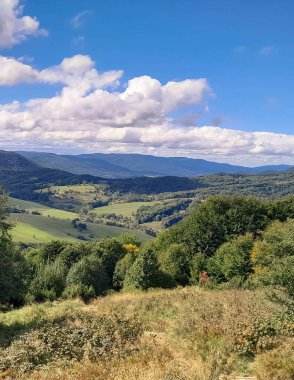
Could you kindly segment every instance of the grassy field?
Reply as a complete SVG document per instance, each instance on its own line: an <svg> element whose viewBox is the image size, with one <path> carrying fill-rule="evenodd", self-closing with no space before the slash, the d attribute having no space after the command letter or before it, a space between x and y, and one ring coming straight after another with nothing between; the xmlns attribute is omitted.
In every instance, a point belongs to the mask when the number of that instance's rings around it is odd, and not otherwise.
<svg viewBox="0 0 294 380"><path fill-rule="evenodd" d="M132 218L132 217L141 206L151 206L159 202L153 201L149 202L134 202L110 204L109 205L100 207L93 210L97 215L105 214L109 214L113 213L118 215L122 215L126 217Z"/></svg>
<svg viewBox="0 0 294 380"><path fill-rule="evenodd" d="M200 380L235 379L237 375L247 375L256 376L261 380L292 380L294 376L294 338L288 335L289 321L279 322L279 316L284 311L283 307L269 301L264 291L228 290L209 291L194 287L188 287L183 289L151 291L147 293L126 293L111 295L98 299L87 305L77 300L41 304L29 306L7 313L0 313L0 324L2 331L0 338L0 369L4 370L8 367L13 378L24 379L71 380Z"/></svg>
<svg viewBox="0 0 294 380"><path fill-rule="evenodd" d="M98 200L102 201L106 201L108 198L104 195L105 185L97 185L84 184L80 185L60 186L53 186L49 188L45 188L37 191L39 192L50 193L50 201L53 206L57 208L64 208L69 210L73 209L78 210L83 207L89 204Z"/></svg>
<svg viewBox="0 0 294 380"><path fill-rule="evenodd" d="M12 231L12 236L15 241L26 243L39 243L48 242L52 240L78 240L78 235L83 235L86 239L93 240L99 240L109 236L114 237L120 235L120 234L129 230L119 227L87 223L87 229L82 234L75 228L74 228L69 220L56 219L56 218L41 215L21 214L12 214L11 219L16 224ZM142 232L138 231L132 231L143 241L148 240L150 237Z"/></svg>
<svg viewBox="0 0 294 380"><path fill-rule="evenodd" d="M52 187L41 190L39 190L40 192L49 190L57 193L61 195L63 194L70 193L78 193L83 194L96 192L98 186L93 185L89 184L83 184L79 185L59 186L52 186Z"/></svg>
<svg viewBox="0 0 294 380"><path fill-rule="evenodd" d="M12 206L19 206L26 210L30 212L35 211L39 212L44 216L48 216L61 219L71 220L77 218L79 215L75 213L57 209L48 207L35 202L32 202L19 199L15 198L10 198L9 201L9 205Z"/></svg>

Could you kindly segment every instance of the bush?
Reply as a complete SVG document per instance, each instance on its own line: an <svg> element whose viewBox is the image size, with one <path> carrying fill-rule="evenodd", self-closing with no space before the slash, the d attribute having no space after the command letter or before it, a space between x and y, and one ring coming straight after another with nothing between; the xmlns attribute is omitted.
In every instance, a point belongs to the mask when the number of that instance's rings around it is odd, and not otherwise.
<svg viewBox="0 0 294 380"><path fill-rule="evenodd" d="M116 264L126 253L122 243L120 243L117 239L113 238L107 238L93 245L91 251L93 255L99 258L104 267L106 273L110 279L112 279Z"/></svg>
<svg viewBox="0 0 294 380"><path fill-rule="evenodd" d="M118 290L123 288L124 281L127 273L128 271L131 267L136 259L137 255L133 252L129 251L123 258L117 262L113 276L113 284L114 288Z"/></svg>
<svg viewBox="0 0 294 380"><path fill-rule="evenodd" d="M40 252L41 258L44 262L53 261L57 258L65 247L66 247L68 243L61 241L52 241L44 245Z"/></svg>
<svg viewBox="0 0 294 380"><path fill-rule="evenodd" d="M255 361L253 365L254 370L259 379L284 380L293 380L294 376L294 358L293 354L294 350L294 344L293 340L286 340L280 347L264 353L257 356Z"/></svg>
<svg viewBox="0 0 294 380"><path fill-rule="evenodd" d="M68 268L69 268L74 264L81 260L82 258L91 254L91 246L90 244L82 243L77 243L73 244L68 244L61 252L59 256L60 260L62 260L67 267Z"/></svg>
<svg viewBox="0 0 294 380"><path fill-rule="evenodd" d="M93 316L89 315L71 316L65 316L47 323L41 327L36 328L16 337L14 341L5 349L1 350L0 363L0 372L9 369L25 372L36 370L50 366L59 366L67 361L96 361L102 358L107 358L118 357L129 352L134 348L134 344L140 336L142 332L142 325L138 323L137 318L121 318L114 314L110 315L103 315Z"/></svg>
<svg viewBox="0 0 294 380"><path fill-rule="evenodd" d="M246 234L233 239L231 242L225 243L218 249L213 257L209 259L207 265L209 274L213 276L217 281L229 281L236 277L240 278L244 280L247 278L252 271L252 265L250 261L250 253L252 249L254 241L252 234Z"/></svg>
<svg viewBox="0 0 294 380"><path fill-rule="evenodd" d="M190 265L190 283L194 285L199 284L199 279L200 273L206 271L206 262L205 258L203 254L199 252L192 258Z"/></svg>
<svg viewBox="0 0 294 380"><path fill-rule="evenodd" d="M260 240L256 241L253 248L250 256L254 271L254 279L261 283L268 285L276 285L284 287L286 289L290 296L294 297L294 219L290 219L284 223L276 221L265 231L264 231Z"/></svg>
<svg viewBox="0 0 294 380"><path fill-rule="evenodd" d="M134 234L129 232L125 232L121 234L117 239L121 244L132 244L138 247L142 244L141 243L137 236Z"/></svg>
<svg viewBox="0 0 294 380"><path fill-rule="evenodd" d="M47 300L52 300L56 299L61 296L63 291L65 287L66 273L66 268L62 262L58 259L51 263L45 264L41 264L38 268L35 276L32 280L29 290L28 299L34 301L39 302Z"/></svg>
<svg viewBox="0 0 294 380"><path fill-rule="evenodd" d="M11 223L7 220L8 214L7 197L0 195L0 306L4 304L12 304L19 305L24 301L25 287L25 282L27 271L24 258L16 248L13 243L10 235Z"/></svg>
<svg viewBox="0 0 294 380"><path fill-rule="evenodd" d="M160 273L158 262L156 256L153 251L150 249L145 251L141 252L131 267L127 272L124 282L124 288L146 290L152 287L157 287L159 283L159 279Z"/></svg>
<svg viewBox="0 0 294 380"><path fill-rule="evenodd" d="M109 287L109 278L106 273L103 265L100 259L92 255L85 257L71 267L67 276L66 281L67 287L64 294L69 295L80 296L82 299L85 294L88 301L89 295L97 296L103 295ZM76 292L80 291L80 293Z"/></svg>
<svg viewBox="0 0 294 380"><path fill-rule="evenodd" d="M173 278L175 283L183 286L188 284L190 275L189 255L185 246L180 244L171 244L167 249L167 250L160 254L158 258L161 270L168 275Z"/></svg>

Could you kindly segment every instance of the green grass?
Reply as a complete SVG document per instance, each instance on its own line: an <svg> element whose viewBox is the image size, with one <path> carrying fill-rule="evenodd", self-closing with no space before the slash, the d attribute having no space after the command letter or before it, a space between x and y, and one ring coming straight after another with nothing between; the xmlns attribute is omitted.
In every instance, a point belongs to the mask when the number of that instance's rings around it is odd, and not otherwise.
<svg viewBox="0 0 294 380"><path fill-rule="evenodd" d="M74 228L69 220L56 219L56 218L41 215L21 214L12 214L11 219L16 223L14 228L12 230L13 239L18 242L29 243L39 243L48 242L52 240L79 240L78 235L83 235L86 239L95 240L99 240L109 236L112 237L119 236L120 234L129 230L119 227L96 224L91 223L87 223L87 230L81 234L76 228ZM150 237L144 233L139 231L131 231L137 235L140 240L145 241L149 239Z"/></svg>
<svg viewBox="0 0 294 380"><path fill-rule="evenodd" d="M19 199L15 198L10 198L9 201L9 205L12 206L20 206L24 209L30 212L35 211L39 212L44 216L48 216L61 219L69 219L71 220L77 218L79 215L75 213L48 207L35 202L32 202Z"/></svg>
<svg viewBox="0 0 294 380"><path fill-rule="evenodd" d="M152 206L156 203L158 203L158 201L153 201L149 202L132 202L120 203L112 204L105 206L99 207L93 210L97 215L105 214L109 214L113 213L117 215L122 215L126 217L132 218L133 216L136 212L141 206Z"/></svg>

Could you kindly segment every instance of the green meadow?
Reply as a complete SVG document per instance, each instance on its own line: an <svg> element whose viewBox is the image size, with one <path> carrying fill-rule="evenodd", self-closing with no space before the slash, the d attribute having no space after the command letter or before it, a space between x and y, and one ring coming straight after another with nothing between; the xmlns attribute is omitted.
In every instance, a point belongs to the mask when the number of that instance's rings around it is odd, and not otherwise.
<svg viewBox="0 0 294 380"><path fill-rule="evenodd" d="M119 236L120 234L129 230L119 227L96 224L90 223L86 223L87 229L81 233L78 229L74 228L70 220L64 220L42 215L22 214L12 214L11 218L15 225L12 231L12 236L15 241L26 243L41 243L48 242L52 240L80 240L81 236L88 240L99 240L108 237L112 237ZM149 236L144 233L139 231L132 231L143 241L148 240Z"/></svg>
<svg viewBox="0 0 294 380"><path fill-rule="evenodd" d="M126 217L132 218L133 216L136 212L141 206L151 206L159 202L157 201L152 201L150 202L130 202L120 203L110 204L106 206L99 207L93 210L97 215L107 214L111 214L113 213L117 215L122 215Z"/></svg>
<svg viewBox="0 0 294 380"><path fill-rule="evenodd" d="M35 211L40 213L41 215L46 216L62 219L68 219L72 220L73 219L78 218L79 215L76 213L49 207L39 204L39 203L27 201L15 198L10 198L9 201L9 206L19 206L26 210L30 212L34 212Z"/></svg>

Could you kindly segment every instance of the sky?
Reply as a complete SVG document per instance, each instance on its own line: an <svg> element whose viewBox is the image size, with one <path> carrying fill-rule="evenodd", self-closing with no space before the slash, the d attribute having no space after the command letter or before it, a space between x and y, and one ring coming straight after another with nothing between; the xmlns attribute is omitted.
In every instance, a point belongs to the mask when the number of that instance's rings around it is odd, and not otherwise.
<svg viewBox="0 0 294 380"><path fill-rule="evenodd" d="M250 166L270 164L294 164L294 69L294 2L289 0L93 0L0 0L0 149L45 151L72 154L85 152L138 153L162 156L183 156Z"/></svg>

